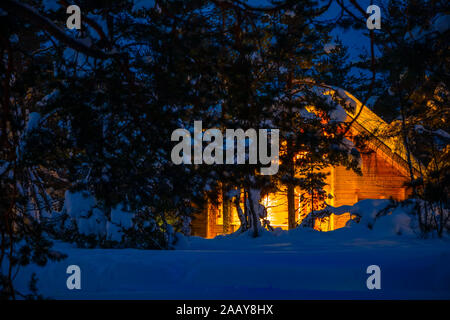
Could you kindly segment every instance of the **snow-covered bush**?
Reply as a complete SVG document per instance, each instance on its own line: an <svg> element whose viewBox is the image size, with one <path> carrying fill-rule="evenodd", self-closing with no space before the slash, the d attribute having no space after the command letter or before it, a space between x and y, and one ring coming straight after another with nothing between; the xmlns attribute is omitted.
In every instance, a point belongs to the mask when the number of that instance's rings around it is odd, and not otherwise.
<svg viewBox="0 0 450 320"><path fill-rule="evenodd" d="M426 222L422 220L423 215L417 213L422 210L426 204L423 200L412 199L404 201L397 201L386 199L364 199L351 206L346 205L338 207L327 206L324 210L314 212L314 217L323 217L332 215L351 214L352 219L347 222L346 228L350 228L354 232L369 233L376 234L380 236L405 235L415 235L421 237L425 237L429 235L435 235L437 228L431 228L425 233L422 225L426 224L432 226L440 221L439 210L431 210L432 214L428 218ZM448 211L444 211L445 215L445 220L448 220ZM450 230L447 224L446 231Z"/></svg>
<svg viewBox="0 0 450 320"><path fill-rule="evenodd" d="M357 202L349 211L355 218L349 221L347 225L356 229L359 227L364 232L373 232L380 236L405 235L418 235L420 231L416 217L413 213L412 206L403 206L394 201L386 199L377 199L375 200L367 199Z"/></svg>
<svg viewBox="0 0 450 320"><path fill-rule="evenodd" d="M51 228L50 232L57 238L70 242L74 242L81 247L129 247L151 249L161 249L170 248L176 239L173 228L169 224L159 223L152 215L151 210L141 210L136 213L129 212L122 203L111 209L105 209L88 191L81 191L73 192L67 191L65 195L65 200L63 209L59 212L54 213L53 217L49 219Z"/></svg>

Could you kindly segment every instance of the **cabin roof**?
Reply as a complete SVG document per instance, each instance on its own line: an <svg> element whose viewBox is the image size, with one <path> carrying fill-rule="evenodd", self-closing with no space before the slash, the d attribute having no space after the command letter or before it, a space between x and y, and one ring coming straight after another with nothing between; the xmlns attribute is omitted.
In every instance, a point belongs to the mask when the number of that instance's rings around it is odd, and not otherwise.
<svg viewBox="0 0 450 320"><path fill-rule="evenodd" d="M342 89L334 90L339 94L340 98L349 99L354 107L352 111L350 108L345 108L347 115L347 122L353 121L352 128L359 132L369 133L374 139L371 143L376 152L380 152L389 159L391 159L399 165L401 170L409 174L407 155L405 145L399 136L393 137L387 134L393 126L399 124L389 124L367 107L361 103L358 99L348 92ZM416 175L419 173L419 164L417 160L412 157L411 162Z"/></svg>

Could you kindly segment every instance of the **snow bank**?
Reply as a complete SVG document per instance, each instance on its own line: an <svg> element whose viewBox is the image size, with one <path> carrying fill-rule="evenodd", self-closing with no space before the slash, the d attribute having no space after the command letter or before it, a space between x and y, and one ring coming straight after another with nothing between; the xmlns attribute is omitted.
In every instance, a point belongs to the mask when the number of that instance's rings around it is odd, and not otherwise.
<svg viewBox="0 0 450 320"><path fill-rule="evenodd" d="M221 235L211 240L198 237L186 237L179 235L180 240L175 247L179 249L200 249L204 250L223 249L246 250L250 247L256 248L280 247L284 250L299 250L306 248L312 244L325 247L339 245L346 246L356 240L369 243L385 243L401 241L416 241L420 233L417 220L412 213L414 202L407 206L399 206L391 208L392 204L391 200L385 199L365 199L352 206L328 207L322 211L339 215L350 212L356 219L349 222L346 227L327 232L322 232L307 228L300 227L289 231L278 228L273 231L262 230L259 237L254 238L252 231L242 233L238 231L228 235Z"/></svg>
<svg viewBox="0 0 450 320"><path fill-rule="evenodd" d="M358 215L361 217L359 223L350 222L350 229L355 229L360 232L367 232L374 233L380 237L386 237L400 235L404 235L417 236L420 232L418 224L413 213L413 209L412 205L408 206L397 206L390 208L392 206L392 202L386 199L374 200L367 199L359 202L352 206L350 212ZM382 213L383 209L386 212Z"/></svg>
<svg viewBox="0 0 450 320"><path fill-rule="evenodd" d="M25 291L32 272L36 272L38 279L37 287L44 296L59 299L450 299L450 242L444 239L421 239L396 236L390 239L351 237L343 229L332 232L320 232L309 229L297 229L289 232L278 230L272 233L267 232L261 237L253 238L247 233L209 239L194 237L180 238L178 250L92 249L78 249L64 243L57 243L55 249L68 254L68 258L60 262L52 262L42 269L31 265L21 270L16 280L17 288ZM68 290L66 286L66 267L73 264L81 268L81 290ZM381 290L367 290L367 267L374 264L381 267Z"/></svg>
<svg viewBox="0 0 450 320"><path fill-rule="evenodd" d="M414 221L408 212L408 207L393 208L380 213L392 203L388 200L363 200L352 206L333 208L335 214L350 212L360 215L360 222L331 232L321 232L306 228L299 228L289 231L278 229L272 232L263 231L260 237L253 238L251 232L237 233L210 239L177 235L176 250L96 249L80 249L66 243L56 242L54 249L69 255L67 259L59 262L49 262L43 269L32 264L21 269L15 281L15 286L25 294L31 274L35 272L38 278L37 288L44 296L59 299L450 299L450 242L448 238L420 239L408 231L414 231ZM67 206L76 217L84 216L96 202L91 198L76 193L68 196ZM81 268L81 290L68 290L66 286L66 268L73 264ZM369 265L379 265L381 272L381 290L368 290L366 283L368 276L366 270ZM118 224L125 225L129 222L122 216L121 209L117 208L111 216L111 220Z"/></svg>

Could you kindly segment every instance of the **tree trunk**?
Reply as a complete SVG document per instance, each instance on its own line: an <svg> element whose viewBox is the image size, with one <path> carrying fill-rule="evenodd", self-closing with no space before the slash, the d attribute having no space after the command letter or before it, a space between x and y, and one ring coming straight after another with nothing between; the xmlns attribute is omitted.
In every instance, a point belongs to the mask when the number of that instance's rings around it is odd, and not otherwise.
<svg viewBox="0 0 450 320"><path fill-rule="evenodd" d="M293 182L292 182L295 178L295 163L294 159L295 155L293 141L289 140L287 142L288 165L290 177L292 180L287 182L287 191L288 213L288 228L289 230L293 229L297 227L296 217L295 200L295 186ZM292 73L289 74L290 80L289 86L292 86Z"/></svg>
<svg viewBox="0 0 450 320"><path fill-rule="evenodd" d="M250 223L253 230L253 237L258 237L259 233L258 227L259 221L259 217L257 216L254 204L254 196L255 198L254 192L250 188L249 193L248 201L249 205L249 217L251 217L251 219Z"/></svg>
<svg viewBox="0 0 450 320"><path fill-rule="evenodd" d="M296 214L295 216L296 211L295 204L295 189L293 185L288 183L287 187L287 191L288 209L288 226L289 230L296 228L297 224L296 219Z"/></svg>
<svg viewBox="0 0 450 320"><path fill-rule="evenodd" d="M232 231L231 228L231 202L226 196L227 192L225 188L222 188L222 203L223 223L223 233L226 234L230 233Z"/></svg>
<svg viewBox="0 0 450 320"><path fill-rule="evenodd" d="M415 187L414 178L414 171L412 163L410 148L407 129L406 126L406 117L404 107L402 103L401 106L401 123L402 137L406 153L407 158L407 162L412 186L413 197L416 198L417 194L416 185Z"/></svg>
<svg viewBox="0 0 450 320"><path fill-rule="evenodd" d="M248 230L247 217L246 213L243 212L240 205L240 191L236 197L235 197L234 201L239 219L241 224L240 229L241 232ZM245 205L245 200L244 203L244 211L246 206Z"/></svg>

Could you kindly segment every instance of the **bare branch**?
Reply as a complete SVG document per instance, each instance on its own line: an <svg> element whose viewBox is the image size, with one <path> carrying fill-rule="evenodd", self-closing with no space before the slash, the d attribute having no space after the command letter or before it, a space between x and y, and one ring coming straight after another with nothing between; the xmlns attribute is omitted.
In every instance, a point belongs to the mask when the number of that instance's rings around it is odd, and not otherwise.
<svg viewBox="0 0 450 320"><path fill-rule="evenodd" d="M4 0L0 2L0 7L11 14L25 19L36 27L44 29L51 35L71 48L76 51L84 54L90 57L101 59L116 58L123 56L123 54L114 52L106 52L87 45L81 41L71 37L49 19L41 14L31 7L25 4L19 3L13 0Z"/></svg>

